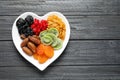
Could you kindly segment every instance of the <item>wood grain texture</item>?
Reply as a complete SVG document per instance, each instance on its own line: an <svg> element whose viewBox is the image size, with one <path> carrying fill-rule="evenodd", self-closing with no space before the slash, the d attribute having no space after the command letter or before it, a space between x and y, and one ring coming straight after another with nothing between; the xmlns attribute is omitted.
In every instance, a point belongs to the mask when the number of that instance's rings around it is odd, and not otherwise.
<svg viewBox="0 0 120 80"><path fill-rule="evenodd" d="M82 16L66 16L68 20L70 23L71 31L71 35L70 39L120 39L120 35L117 34L120 34L120 16L86 16L88 17ZM0 31L0 40L12 40L11 34L12 26L12 25L14 21L17 17L18 16L1 16L0 19L0 26L1 24Z"/></svg>
<svg viewBox="0 0 120 80"><path fill-rule="evenodd" d="M120 67L118 66L55 66L53 67L49 67L44 71L42 72L37 69L38 68L32 67L0 67L0 73L1 77L0 80L119 80L120 78Z"/></svg>
<svg viewBox="0 0 120 80"><path fill-rule="evenodd" d="M113 40L106 41L102 40L104 41L70 41L66 49L58 60L57 60L51 65L58 65L62 66L63 64L63 66L68 65L66 66L75 65L79 66L84 65L113 65L111 64L116 65L120 64L120 53L119 55L120 51L120 40L116 40L112 41ZM0 66L33 66L25 60L17 51L14 46L12 42L13 41L2 41L1 43L0 41L0 46L2 46L4 47L1 47L0 52ZM11 61L13 62L8 62Z"/></svg>
<svg viewBox="0 0 120 80"><path fill-rule="evenodd" d="M0 0L0 80L120 80L120 0L18 0ZM58 11L64 14L67 18L70 23L71 30L71 34L70 41L66 49L61 56L44 71L42 72L40 71L22 57L16 49L12 41L11 31L12 29L12 25L17 16L24 12L28 12L26 11L34 12L41 16L45 14L50 11Z"/></svg>
<svg viewBox="0 0 120 80"><path fill-rule="evenodd" d="M0 15L18 15L22 13L27 11L31 11L36 13L40 15L42 15L50 11L59 11L63 13L65 15L73 15L71 16L76 15L74 16L79 15L85 15L83 16L88 15L119 15L120 13L120 1L118 0L98 0L100 1L96 0L73 0L75 1L71 0L55 0L57 1L53 0L34 0L36 1L30 0L31 1L27 0L17 1L14 0L10 1L12 0L8 1L10 0L6 0L4 1L0 1Z"/></svg>

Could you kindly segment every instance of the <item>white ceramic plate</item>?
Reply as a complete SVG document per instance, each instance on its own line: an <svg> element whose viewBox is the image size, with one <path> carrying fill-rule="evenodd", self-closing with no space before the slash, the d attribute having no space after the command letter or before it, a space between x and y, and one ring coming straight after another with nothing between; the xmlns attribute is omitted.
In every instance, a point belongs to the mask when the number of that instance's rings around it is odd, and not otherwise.
<svg viewBox="0 0 120 80"><path fill-rule="evenodd" d="M15 20L14 24L13 22L12 33L12 38L15 46L19 52L24 58L35 66L40 70L43 71L45 69L53 62L60 56L65 49L68 43L70 36L70 26L67 19L66 18L62 13L58 12L50 12L46 14L43 16L38 16L37 14L30 12L26 12L22 14ZM20 46L20 45L22 41L22 39L21 39L19 34L18 31L16 24L16 22L19 18L23 18L23 19L28 15L34 16L33 17L41 20L42 19L47 19L48 16L52 14L54 14L60 17L64 22L66 26L66 34L65 39L63 43L63 47L59 50L54 51L54 55L51 59L47 60L44 64L41 64L31 56L26 55L22 50Z"/></svg>

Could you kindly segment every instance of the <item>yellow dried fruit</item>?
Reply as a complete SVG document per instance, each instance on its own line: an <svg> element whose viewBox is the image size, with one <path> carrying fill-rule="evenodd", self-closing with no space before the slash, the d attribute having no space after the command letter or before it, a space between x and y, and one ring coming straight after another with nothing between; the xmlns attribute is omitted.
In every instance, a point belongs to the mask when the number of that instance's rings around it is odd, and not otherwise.
<svg viewBox="0 0 120 80"><path fill-rule="evenodd" d="M48 21L48 28L54 28L58 29L59 33L59 36L58 37L63 40L64 40L66 32L66 28L65 24L62 20L61 18L60 18L56 15L50 15L50 17L49 15L47 19Z"/></svg>

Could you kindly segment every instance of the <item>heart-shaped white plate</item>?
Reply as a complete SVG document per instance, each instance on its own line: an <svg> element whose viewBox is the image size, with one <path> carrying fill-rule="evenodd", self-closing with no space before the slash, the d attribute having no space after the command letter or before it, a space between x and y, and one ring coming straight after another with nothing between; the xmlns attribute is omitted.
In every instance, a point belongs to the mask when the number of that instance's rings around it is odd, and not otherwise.
<svg viewBox="0 0 120 80"><path fill-rule="evenodd" d="M68 22L68 21L64 15L59 12L50 12L46 14L43 16L39 16L34 13L30 12L26 12L22 14L15 20L15 21L12 28L12 35L13 41L16 47L19 52L24 58L35 66L40 70L43 71L45 69L53 62L60 56L66 47L70 37L70 26ZM60 19L61 17L66 26L66 35L63 43L63 47L59 50L54 51L54 56L50 59L49 59L43 64L41 64L31 56L26 55L21 48L20 45L22 41L22 39L21 39L19 34L18 31L17 27L16 26L16 22L19 18L23 18L23 19L28 15L30 15L37 19L41 20L42 19L46 19L47 21L47 17L50 15L51 15L54 14L60 17Z"/></svg>

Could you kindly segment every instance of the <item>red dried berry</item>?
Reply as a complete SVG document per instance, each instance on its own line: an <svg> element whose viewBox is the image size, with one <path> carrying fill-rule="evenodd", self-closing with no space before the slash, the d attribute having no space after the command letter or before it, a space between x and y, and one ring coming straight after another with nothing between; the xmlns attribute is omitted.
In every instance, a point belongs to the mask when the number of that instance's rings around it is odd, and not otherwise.
<svg viewBox="0 0 120 80"><path fill-rule="evenodd" d="M42 26L41 22L40 24L39 22L39 28L43 27Z"/></svg>
<svg viewBox="0 0 120 80"><path fill-rule="evenodd" d="M39 24L39 20L35 19L34 20L34 24L37 25Z"/></svg>
<svg viewBox="0 0 120 80"><path fill-rule="evenodd" d="M36 27L35 23L34 25L33 23L31 26L32 29Z"/></svg>
<svg viewBox="0 0 120 80"><path fill-rule="evenodd" d="M40 29L37 29L38 34L40 31Z"/></svg>
<svg viewBox="0 0 120 80"><path fill-rule="evenodd" d="M32 25L31 26L31 27L33 31L36 35L39 35L40 32L47 29L47 24L48 26L47 20L41 20L41 21L37 19L34 19L34 21Z"/></svg>
<svg viewBox="0 0 120 80"><path fill-rule="evenodd" d="M37 28L33 28L33 32L37 32Z"/></svg>

